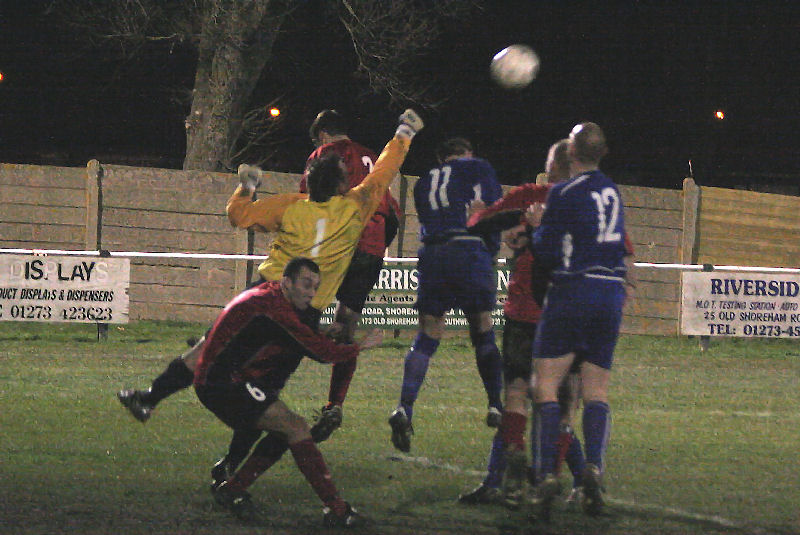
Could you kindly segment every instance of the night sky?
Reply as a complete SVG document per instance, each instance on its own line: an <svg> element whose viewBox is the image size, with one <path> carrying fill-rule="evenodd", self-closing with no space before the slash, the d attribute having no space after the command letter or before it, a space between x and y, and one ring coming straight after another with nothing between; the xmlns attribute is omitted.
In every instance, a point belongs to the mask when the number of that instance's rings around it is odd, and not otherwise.
<svg viewBox="0 0 800 535"><path fill-rule="evenodd" d="M690 159L699 184L732 186L750 181L800 181L800 164L797 135L800 103L800 1L708 2L544 2L532 1L485 1L486 8L468 19L448 24L439 43L412 63L416 73L429 80L435 94L448 97L436 110L424 110L429 128L419 136L404 170L417 175L432 164L433 148L446 136L459 135L471 138L479 155L491 160L504 184L517 184L540 172L549 144L566 135L575 123L590 119L604 127L612 150L602 166L621 183L677 188L687 174ZM187 95L193 82L194 54L189 48L152 47L125 61L110 51L87 51L54 19L44 15L45 1L0 0L0 162L82 166L93 157L107 163L180 167L185 146L183 121L188 111ZM333 106L351 118L351 137L378 150L393 132L394 120L404 106L370 90L356 73L350 40L337 26L327 27L314 10L320 1L309 1L288 24L255 95L254 105L278 99L282 110L281 149L267 168L298 173L312 148L307 138L307 126L318 110ZM521 91L506 91L491 83L487 64L496 51L516 42L531 45L541 57L542 67L535 83ZM726 112L724 122L713 117L718 108Z"/></svg>

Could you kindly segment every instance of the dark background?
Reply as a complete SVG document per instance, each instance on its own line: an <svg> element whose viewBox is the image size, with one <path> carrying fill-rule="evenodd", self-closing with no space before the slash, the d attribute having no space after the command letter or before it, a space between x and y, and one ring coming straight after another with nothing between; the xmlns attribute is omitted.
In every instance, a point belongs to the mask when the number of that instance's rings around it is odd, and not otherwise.
<svg viewBox="0 0 800 535"><path fill-rule="evenodd" d="M800 184L797 132L800 115L800 1L662 2L583 2L487 1L484 10L467 19L449 23L440 41L413 61L411 76L429 81L433 95L447 99L435 109L424 110L429 128L420 135L403 170L416 175L433 164L433 147L446 136L461 135L472 139L478 153L492 162L504 184L521 183L541 171L548 146L578 122L592 119L606 130L611 150L603 166L620 183L679 188L691 161L699 184L731 187ZM56 19L43 15L48 2L0 0L0 162L81 166L94 157L108 163L181 168L185 144L183 125L194 74L195 55L188 47L146 46L132 59L123 60L113 50L89 51ZM255 95L255 105L279 99L281 110L280 149L265 168L299 173L311 148L306 129L319 109L335 107L352 119L351 137L378 150L393 132L394 120L405 104L372 92L357 73L349 37L336 24L328 25L319 11L321 0L310 0L287 25ZM487 65L495 52L517 41L532 46L542 59L541 71L532 85L520 91L506 91L491 83ZM723 122L714 118L718 108L726 113Z"/></svg>

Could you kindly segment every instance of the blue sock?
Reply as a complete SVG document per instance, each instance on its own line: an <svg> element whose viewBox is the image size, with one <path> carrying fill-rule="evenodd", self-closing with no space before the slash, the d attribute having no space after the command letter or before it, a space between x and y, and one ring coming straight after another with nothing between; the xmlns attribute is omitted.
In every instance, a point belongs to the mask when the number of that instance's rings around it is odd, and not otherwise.
<svg viewBox="0 0 800 535"><path fill-rule="evenodd" d="M572 436L572 440L568 449L565 460L573 476L573 487L577 487L582 485L582 474L586 463L581 443L574 431L571 431Z"/></svg>
<svg viewBox="0 0 800 535"><path fill-rule="evenodd" d="M413 405L416 400L427 371L430 359L438 347L439 341L432 338L421 332L420 331L405 358L403 381L401 391L400 406L404 409L410 422L413 414Z"/></svg>
<svg viewBox="0 0 800 535"><path fill-rule="evenodd" d="M534 412L532 423L530 427L530 442L531 464L529 470L529 474L528 478L531 485L535 485L538 480L538 449L539 445L538 441L537 424L537 417Z"/></svg>
<svg viewBox="0 0 800 535"><path fill-rule="evenodd" d="M487 467L487 475L482 483L488 487L497 488L501 485L506 466L505 445L500 432L495 433L490 452Z"/></svg>
<svg viewBox="0 0 800 535"><path fill-rule="evenodd" d="M586 453L586 462L594 464L602 471L603 467L603 460L610 431L611 424L610 409L607 403L598 401L593 401L585 403L583 413L583 430Z"/></svg>
<svg viewBox="0 0 800 535"><path fill-rule="evenodd" d="M495 334L492 330L484 333L471 334L471 338L475 351L477 367L485 389L488 399L489 406L497 408L502 411L502 406L501 397L503 378L502 369L502 360L499 351L495 342Z"/></svg>
<svg viewBox="0 0 800 535"><path fill-rule="evenodd" d="M560 432L560 425L561 411L558 402L545 402L543 403L537 403L535 408L536 414L536 419L535 424L537 427L538 445L536 458L537 460L536 472L539 480L543 479L546 475L554 473L557 456L557 442Z"/></svg>

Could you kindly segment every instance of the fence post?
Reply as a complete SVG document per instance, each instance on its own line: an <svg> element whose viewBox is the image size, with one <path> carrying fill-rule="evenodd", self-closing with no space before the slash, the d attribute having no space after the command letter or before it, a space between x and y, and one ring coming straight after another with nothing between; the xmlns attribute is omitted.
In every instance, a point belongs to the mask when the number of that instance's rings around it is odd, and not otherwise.
<svg viewBox="0 0 800 535"><path fill-rule="evenodd" d="M85 246L86 250L101 250L102 236L102 182L103 168L98 160L94 159L87 163L86 200L86 233Z"/></svg>
<svg viewBox="0 0 800 535"><path fill-rule="evenodd" d="M102 186L103 168L98 160L92 159L87 165L86 200L86 231L85 250L91 250L96 249L101 252L101 257L109 257L108 251L102 251L102 232L103 198ZM97 331L97 341L106 341L108 337L109 325L105 323L96 323Z"/></svg>
<svg viewBox="0 0 800 535"><path fill-rule="evenodd" d="M686 177L683 182L683 222L681 252L681 263L686 264L693 264L697 257L696 250L697 224L698 215L700 190L692 177Z"/></svg>

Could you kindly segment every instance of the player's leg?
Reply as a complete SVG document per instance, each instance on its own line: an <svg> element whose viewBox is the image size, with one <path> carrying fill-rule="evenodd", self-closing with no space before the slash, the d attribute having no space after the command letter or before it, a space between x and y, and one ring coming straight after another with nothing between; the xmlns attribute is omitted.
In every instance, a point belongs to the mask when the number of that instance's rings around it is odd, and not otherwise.
<svg viewBox="0 0 800 535"><path fill-rule="evenodd" d="M378 279L383 265L383 258L356 250L350 265L336 296L338 301L335 313L334 321L343 327L341 333L337 338L344 342L352 343L364 304ZM315 442L323 442L341 425L343 417L343 404L357 366L357 358L343 362L334 364L332 368L329 391L328 402L321 410L319 418L312 427L311 432Z"/></svg>
<svg viewBox="0 0 800 535"><path fill-rule="evenodd" d="M491 427L499 426L502 412L503 363L495 341L492 317L496 304L496 274L492 258L482 241L469 239L461 240L455 239L450 247L452 265L464 266L455 277L450 273L454 286L453 293L455 306L464 311L470 326L471 341L474 348L477 366L487 395L489 410L486 423Z"/></svg>
<svg viewBox="0 0 800 535"><path fill-rule="evenodd" d="M211 470L212 481L211 486L212 493L224 482L232 477L241 463L248 457L253 446L261 437L262 433L259 429L244 428L235 429L226 455L217 461Z"/></svg>
<svg viewBox="0 0 800 535"><path fill-rule="evenodd" d="M614 351L617 341L625 298L625 290L623 284L603 281L586 281L586 286L593 296L592 302L593 308L585 318L586 345L582 352L581 378L583 393L583 428L586 463L583 479L584 489L583 509L587 514L598 514L602 509L603 504L602 489L602 478L604 470L604 459L611 428L611 412L608 400L608 390Z"/></svg>
<svg viewBox="0 0 800 535"><path fill-rule="evenodd" d="M118 399L131 413L136 419L144 423L148 420L157 404L167 397L190 386L194 377L194 370L205 342L204 336L197 343L181 356L171 361L167 367L159 376L154 379L150 388L146 390L122 390L117 393Z"/></svg>
<svg viewBox="0 0 800 535"><path fill-rule="evenodd" d="M534 398L534 424L537 436L536 471L538 481L531 500L533 505L539 507L538 513L544 520L548 520L553 499L560 493L560 484L555 474L555 465L557 457L557 444L559 433L561 414L558 398L558 388L566 375L574 358L574 352L548 358L535 351L535 357L533 362L535 379ZM537 344L540 338L537 332Z"/></svg>
<svg viewBox="0 0 800 535"><path fill-rule="evenodd" d="M252 394L258 387L248 384L247 392L257 399L252 403L239 393L237 397L227 396L227 406L220 406L221 395L217 399L215 404L208 405L207 398L201 397L201 401L210 408L214 407L214 412L229 425L233 424L240 425L250 419L251 407L257 403L268 404L266 410L255 420L254 428L268 432L231 478L219 486L215 493L216 500L236 512L242 502L249 502L249 495L246 489L267 469L280 459L286 449L290 450L297 466L325 505L325 520L332 525L349 525L356 521L355 512L340 498L321 453L312 440L309 426L303 418L289 409L277 396L276 392L258 390L257 395ZM236 416L231 406L238 400L242 414ZM240 391L246 387L238 385Z"/></svg>
<svg viewBox="0 0 800 535"><path fill-rule="evenodd" d="M604 459L611 428L611 413L607 395L610 376L610 369L605 369L590 362L584 362L582 366L581 375L583 386L584 407L583 414L583 430L586 453L586 465L583 473L584 495L584 510L590 514L598 514L602 508L603 502L601 489L604 469Z"/></svg>
<svg viewBox="0 0 800 535"><path fill-rule="evenodd" d="M505 402L500 429L506 447L507 467L504 474L503 492L505 504L513 508L518 506L523 496L528 469L524 435L527 419L529 402L528 395L528 380L531 374L531 349L536 327L535 323L520 322L507 318L503 332L503 356L505 384Z"/></svg>
<svg viewBox="0 0 800 535"><path fill-rule="evenodd" d="M486 422L489 427L499 427L502 417L503 405L501 400L503 380L501 356L496 344L491 315L491 311L481 311L476 313L466 313L470 328L470 337L475 353L476 364L488 399L488 408Z"/></svg>
<svg viewBox="0 0 800 535"><path fill-rule="evenodd" d="M406 452L410 451L410 442L413 431L412 421L414 405L427 372L430 360L438 347L444 328L444 317L420 313L419 320L419 331L410 349L405 358L402 384L401 389L400 402L389 418L389 422L392 429L392 442L398 450Z"/></svg>
<svg viewBox="0 0 800 535"><path fill-rule="evenodd" d="M257 427L267 431L280 433L285 436L290 450L298 468L305 477L325 506L325 523L332 526L349 526L357 522L357 516L354 510L345 502L341 498L322 455L312 439L309 426L303 418L290 410L284 403L279 400L270 406L258 422Z"/></svg>
<svg viewBox="0 0 800 535"><path fill-rule="evenodd" d="M580 367L573 365L559 391L559 400L562 409L561 430L558 443L559 456L557 462L557 467L565 460L573 478L573 487L567 500L570 504L577 499L582 488L582 478L586 462L581 441L574 430L574 423L581 397Z"/></svg>
<svg viewBox="0 0 800 535"><path fill-rule="evenodd" d="M505 444L500 429L493 436L487 464L487 474L479 486L468 492L459 495L458 502L467 505L488 504L499 503L502 499L502 495L500 490L506 466Z"/></svg>

